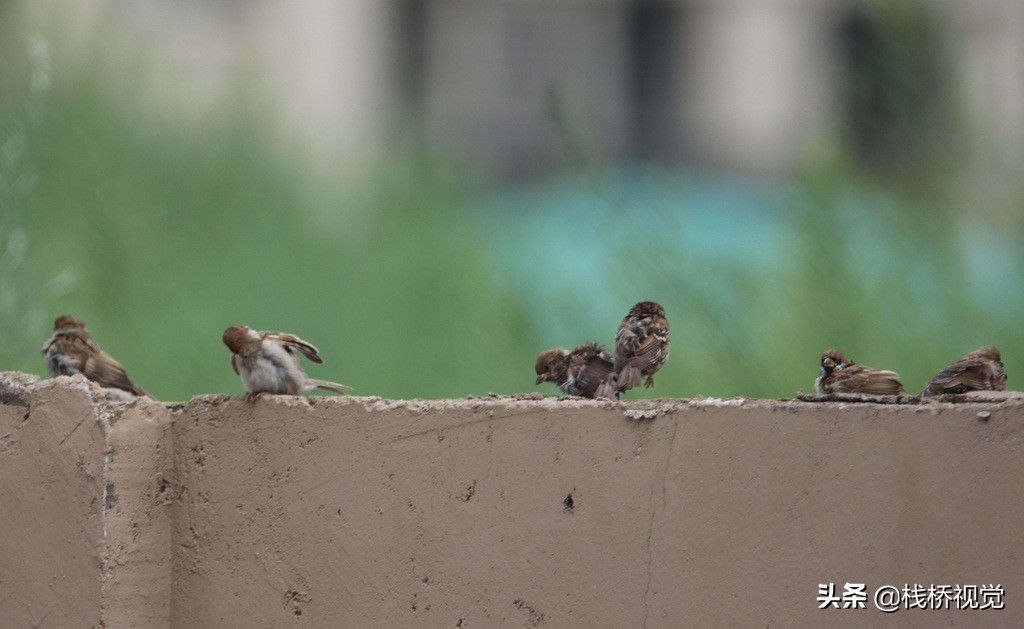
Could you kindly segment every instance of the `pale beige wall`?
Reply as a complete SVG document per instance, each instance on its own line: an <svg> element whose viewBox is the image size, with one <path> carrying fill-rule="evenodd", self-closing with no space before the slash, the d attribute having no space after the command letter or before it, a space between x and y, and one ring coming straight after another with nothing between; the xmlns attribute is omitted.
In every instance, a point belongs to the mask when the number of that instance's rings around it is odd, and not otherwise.
<svg viewBox="0 0 1024 629"><path fill-rule="evenodd" d="M112 576L101 594L109 627L144 618L137 625L183 627L617 627L740 626L1020 626L1024 620L1021 534L1024 402L901 406L750 402L730 407L711 402L603 402L491 399L424 402L383 401L371 398L265 398L253 404L222 396L203 396L180 408L141 402L113 422L108 435L118 434L106 478L118 489L118 502L106 515ZM871 591L883 584L1002 584L1004 611L934 611L816 610L817 583L865 582ZM40 577L0 604L1 615L49 592ZM97 604L100 574L97 568L81 577L83 600ZM60 537L21 537L41 553L61 554ZM42 490L3 497L3 512L18 512ZM80 456L44 447L36 456L58 460ZM66 550L89 556L90 542L84 539ZM656 417L637 420L625 416L645 409ZM23 407L7 405L0 416L18 415ZM575 498L572 512L562 506L569 492ZM97 487L71 483L84 495ZM0 566L0 584L13 576ZM85 503L65 492L69 504Z"/></svg>
<svg viewBox="0 0 1024 629"><path fill-rule="evenodd" d="M0 627L99 627L101 622L101 586L104 567L102 510L103 506L105 445L102 424L96 421L86 387L46 384L32 385L19 374L0 374Z"/></svg>

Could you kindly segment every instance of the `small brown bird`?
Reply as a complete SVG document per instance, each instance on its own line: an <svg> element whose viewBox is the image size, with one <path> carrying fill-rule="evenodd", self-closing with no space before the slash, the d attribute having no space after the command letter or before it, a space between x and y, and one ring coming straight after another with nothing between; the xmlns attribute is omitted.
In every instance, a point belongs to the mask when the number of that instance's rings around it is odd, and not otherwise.
<svg viewBox="0 0 1024 629"><path fill-rule="evenodd" d="M309 378L302 369L296 350L318 365L323 362L316 347L291 334L254 330L246 326L231 326L224 331L222 341L232 352L232 367L241 378L247 391L246 400L253 401L266 393L296 395L316 389L322 389L343 393L351 389L347 385Z"/></svg>
<svg viewBox="0 0 1024 629"><path fill-rule="evenodd" d="M654 386L653 376L668 360L670 347L669 326L664 309L659 304L649 301L643 301L634 305L622 322L616 336L613 364L614 373L598 393L606 397L611 397L640 385L643 380L646 388Z"/></svg>
<svg viewBox="0 0 1024 629"><path fill-rule="evenodd" d="M829 349L821 357L820 375L815 381L816 392L820 395L836 393L854 393L870 395L907 395L896 372L883 370L876 370L849 360L838 349Z"/></svg>
<svg viewBox="0 0 1024 629"><path fill-rule="evenodd" d="M101 349L88 332L84 323L72 315L62 315L55 320L53 333L42 348L48 373L52 376L80 374L103 387L116 388L140 396L151 397L148 393L133 383L120 363Z"/></svg>
<svg viewBox="0 0 1024 629"><path fill-rule="evenodd" d="M591 398L600 397L597 392L610 376L613 369L612 357L609 352L598 344L588 342L580 345L570 352L562 348L556 348L543 352L538 356L535 368L537 374L536 385L546 381L552 382L568 395Z"/></svg>
<svg viewBox="0 0 1024 629"><path fill-rule="evenodd" d="M985 346L967 354L962 358L944 368L928 383L921 396L926 397L947 393L958 394L979 390L988 390L1001 391L1005 390L1007 378L999 351L994 346Z"/></svg>

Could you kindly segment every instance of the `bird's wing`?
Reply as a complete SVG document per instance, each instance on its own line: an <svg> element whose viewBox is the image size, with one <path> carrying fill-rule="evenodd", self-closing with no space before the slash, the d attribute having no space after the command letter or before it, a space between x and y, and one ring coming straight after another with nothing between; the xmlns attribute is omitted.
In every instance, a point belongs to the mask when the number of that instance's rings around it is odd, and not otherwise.
<svg viewBox="0 0 1024 629"><path fill-rule="evenodd" d="M261 332L263 338L275 340L285 346L286 349L294 349L299 351L311 361L318 364L322 364L323 360L319 355L316 347L296 336L291 334L275 332Z"/></svg>
<svg viewBox="0 0 1024 629"><path fill-rule="evenodd" d="M88 357L82 371L86 378L96 382L102 386L118 388L132 393L136 395L149 396L146 392L131 381L122 365L106 352L101 351Z"/></svg>
<svg viewBox="0 0 1024 629"><path fill-rule="evenodd" d="M904 392L897 373L892 371L876 370L858 366L860 369L845 369L839 373L840 379L837 385L844 392L858 393L870 395L898 395Z"/></svg>
<svg viewBox="0 0 1024 629"><path fill-rule="evenodd" d="M599 387L609 381L614 370L611 356L606 352L592 353L574 358L574 364L570 365L570 372L574 377L577 388L587 397L594 398Z"/></svg>
<svg viewBox="0 0 1024 629"><path fill-rule="evenodd" d="M668 342L668 330L663 327L656 327L645 333L641 330L629 330L621 335L621 343L617 341L617 364L627 362L633 366L643 369L647 365L663 363L666 357ZM620 359L620 349L622 355Z"/></svg>
<svg viewBox="0 0 1024 629"><path fill-rule="evenodd" d="M961 393L971 390L983 390L988 388L989 384L986 366L988 361L984 359L975 359L963 359L949 365L937 374L929 383L927 389L934 393Z"/></svg>

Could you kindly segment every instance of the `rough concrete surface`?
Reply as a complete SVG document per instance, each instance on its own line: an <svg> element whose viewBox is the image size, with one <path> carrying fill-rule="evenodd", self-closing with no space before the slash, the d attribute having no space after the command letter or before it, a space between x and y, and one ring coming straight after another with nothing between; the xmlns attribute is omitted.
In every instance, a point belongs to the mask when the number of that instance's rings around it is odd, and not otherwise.
<svg viewBox="0 0 1024 629"><path fill-rule="evenodd" d="M534 627L1024 626L1024 539L1021 535L1024 401L1018 398L911 404L728 400L594 401L533 396L434 401L268 396L253 404L225 396L202 396L175 406L140 399L124 406L107 404L87 382L65 378L37 383L15 373L0 378L0 455L3 550L0 563L0 615L13 627ZM865 583L870 594L881 585L1001 584L1005 593L1003 610L874 610L817 609L818 583Z"/></svg>
<svg viewBox="0 0 1024 629"><path fill-rule="evenodd" d="M102 426L93 410L88 387L81 381L69 384L36 381L20 374L0 374L0 563L0 618L4 627L99 627L101 622L101 588L104 565L102 513L105 446Z"/></svg>

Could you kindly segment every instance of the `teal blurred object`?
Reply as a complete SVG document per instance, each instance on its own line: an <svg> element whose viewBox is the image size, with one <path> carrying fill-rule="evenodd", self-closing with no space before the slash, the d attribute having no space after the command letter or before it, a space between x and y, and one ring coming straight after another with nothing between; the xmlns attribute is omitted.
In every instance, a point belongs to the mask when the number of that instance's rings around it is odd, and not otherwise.
<svg viewBox="0 0 1024 629"><path fill-rule="evenodd" d="M966 222L958 229L936 212L928 229L916 223L919 217L893 199L839 187L815 198L813 183L764 181L706 172L682 173L650 168L556 180L497 196L488 205L483 224L503 273L513 278L533 315L531 333L545 346L571 346L586 339L611 344L617 323L633 302L648 298L664 304L673 329L673 355L658 381L657 394L786 396L811 387L821 351L839 345L858 362L898 370L913 392L947 362L984 343L1003 346L1008 364L1018 365L1021 346L1016 329L1024 310L1024 263L1020 243L986 225Z"/></svg>
<svg viewBox="0 0 1024 629"><path fill-rule="evenodd" d="M678 303L674 281L684 275L688 286L708 285L714 278L694 266L721 265L778 265L784 261L785 232L775 217L792 191L779 184L759 184L737 178L633 169L608 175L595 185L580 176L539 183L497 196L490 205L482 225L496 245L502 270L514 279L529 301L531 311L539 313L537 330L552 341L600 331L601 340L609 343L622 317L633 303L647 298ZM685 305L679 302L680 316L685 314ZM560 303L564 313L550 307Z"/></svg>

